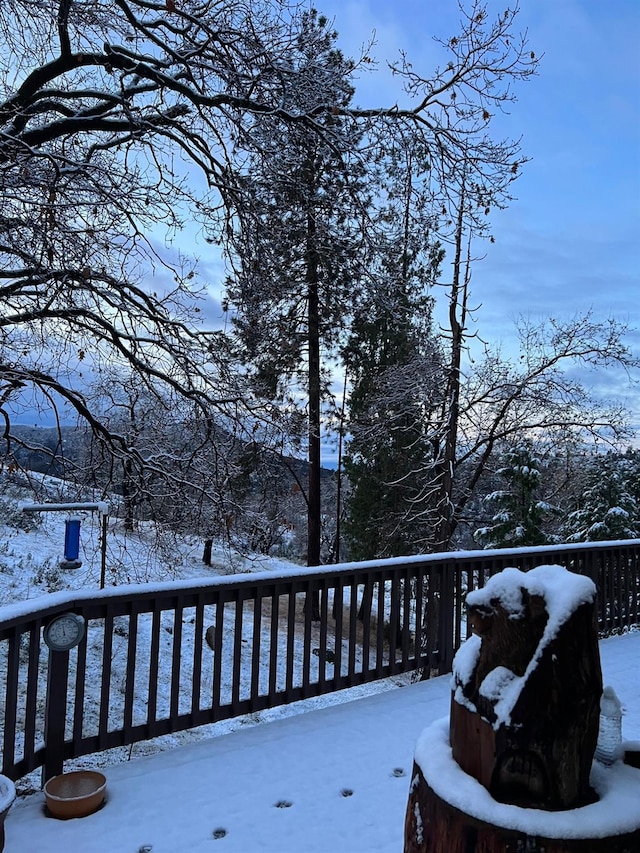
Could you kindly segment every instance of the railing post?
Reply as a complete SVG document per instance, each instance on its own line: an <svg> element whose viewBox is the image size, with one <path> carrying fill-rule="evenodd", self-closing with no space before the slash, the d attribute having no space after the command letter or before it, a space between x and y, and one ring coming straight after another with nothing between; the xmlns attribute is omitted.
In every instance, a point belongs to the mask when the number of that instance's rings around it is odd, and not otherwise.
<svg viewBox="0 0 640 853"><path fill-rule="evenodd" d="M52 777L63 772L67 690L68 682L69 660L69 651L61 651L49 650L49 657L46 702L45 719L45 759L42 775L42 784Z"/></svg>
<svg viewBox="0 0 640 853"><path fill-rule="evenodd" d="M454 656L453 639L454 610L455 606L454 593L454 569L449 561L442 567L440 594L440 607L438 641L439 654L438 658L439 668L439 675L451 671Z"/></svg>
<svg viewBox="0 0 640 853"><path fill-rule="evenodd" d="M426 662L422 670L422 680L430 679L432 670L440 663L437 654L439 649L440 623L439 618L440 610L439 606L440 588L441 584L439 576L440 568L431 565L429 572L425 572L426 586L423 609L422 637L421 641L422 645L421 650L426 657Z"/></svg>

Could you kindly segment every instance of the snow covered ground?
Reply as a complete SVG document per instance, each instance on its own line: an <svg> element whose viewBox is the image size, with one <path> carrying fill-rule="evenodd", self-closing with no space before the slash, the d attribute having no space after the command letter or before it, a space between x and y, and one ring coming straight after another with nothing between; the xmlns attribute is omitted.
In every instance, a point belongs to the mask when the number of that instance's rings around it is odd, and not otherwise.
<svg viewBox="0 0 640 853"><path fill-rule="evenodd" d="M37 476L39 492L37 500L24 488L6 482L6 478L0 472L0 605L34 598L44 594L66 589L99 588L101 572L100 520L97 512L72 512L23 513L22 507L34 503L77 501L77 496L64 481ZM168 530L148 522L141 522L133 532L125 531L122 520L112 516L108 523L105 582L107 586L168 581L291 567L289 562L253 554L242 554L225 543L214 543L211 568L201 562L203 542L199 537L173 534ZM81 568L61 571L59 565L64 553L65 519L67 514L81 518L80 543Z"/></svg>
<svg viewBox="0 0 640 853"><path fill-rule="evenodd" d="M85 853L181 853L185 851L296 853L349 853L402 850L403 823L415 743L423 729L449 712L450 678L446 676L411 686L406 676L217 724L79 760L75 766L100 766L109 781L106 805L93 816L64 823L44 816L44 795L38 791L16 801L6 821L6 853L45 853L68 849ZM58 568L64 537L64 515L46 514L35 526L25 521L17 507L18 493L0 511L0 604L7 605L59 590L98 587L100 572L98 518L87 514L82 520L81 569L65 572ZM269 569L292 571L293 566L275 559L243 557L222 546L214 553L216 565L210 570L200 563L200 541L185 539L178 541L149 525L127 534L116 520L109 526L107 584L164 581ZM627 709L623 733L628 740L640 740L640 632L601 643L605 684L612 684ZM63 485L45 498L49 500L67 500ZM37 772L26 788L38 789Z"/></svg>
<svg viewBox="0 0 640 853"><path fill-rule="evenodd" d="M422 729L449 712L450 677L445 677L250 728L107 768L108 795L105 807L90 817L64 822L45 817L41 792L15 803L6 820L6 853L58 853L65 850L99 853L312 853L397 853L402 849L404 813L407 800L415 744ZM640 632L603 640L601 646L604 681L614 687L626 708L622 731L626 740L640 739ZM578 809L574 821L581 821Z"/></svg>
<svg viewBox="0 0 640 853"><path fill-rule="evenodd" d="M91 598L101 594L98 589L100 576L99 519L95 513L82 512L80 556L83 562L80 569L60 570L64 538L64 513L22 514L18 501L22 494L18 489L9 501L4 495L4 513L0 515L0 601L4 617L29 610L49 592L49 603L82 594ZM150 524L140 525L134 533L127 533L117 519L108 522L106 587L126 590L128 584L146 583L148 589L168 584L172 587L217 575L270 571L277 576L299 572L301 567L274 558L244 556L220 544L214 551L214 567L204 567L200 559L201 542L194 537L177 538ZM66 770L88 766L106 766L299 712L301 706L289 706L162 737L67 763ZM85 734L96 731L102 679L103 637L99 626L88 627L88 636L83 721ZM118 618L110 658L109 726L113 729L122 726L125 682L127 677L127 619ZM136 622L137 653L133 700L133 723L144 723L147 715L146 690L151 632L151 617L141 613ZM173 611L161 613L162 633L156 702L158 717L169 716L172 657ZM221 639L221 670L218 682L221 701L231 701L236 605L225 606ZM181 711L190 707L195 623L193 607L181 611ZM252 606L244 606L242 615L243 627L239 696L250 696L252 678L249 652L255 623ZM270 600L265 598L260 653L266 663L260 676L261 684L268 677L271 636ZM200 682L202 708L211 702L213 673L212 657L205 647ZM45 701L44 690L48 651L41 647L41 681L37 712L40 720L38 744L42 743ZM283 690L287 620L285 615L276 641L279 649L276 685ZM359 688L352 695L370 695L410 681L407 676ZM20 660L18 715L24 711L28 660ZM21 795L40 788L40 771L35 771L19 781L18 790ZM307 701L305 708L322 707L344 701L344 693ZM65 485L48 480L49 500L66 500ZM215 607L205 607L204 626L212 626L218 617ZM294 660L302 661L302 634L297 632L294 641ZM310 678L316 677L320 659L312 654L310 662ZM313 626L312 646L320 645L320 629ZM8 663L0 648L0 680ZM294 685L302 678L300 665L295 664ZM297 603L298 618L302 619L303 594ZM334 663L327 663L327 678L333 675ZM20 720L18 716L18 748L22 747ZM218 584L233 581L231 577L217 578ZM67 723L72 719L73 709L70 705ZM350 599L346 590L344 599L347 606ZM72 653L71 681L75 665ZM0 713L4 701L0 694Z"/></svg>

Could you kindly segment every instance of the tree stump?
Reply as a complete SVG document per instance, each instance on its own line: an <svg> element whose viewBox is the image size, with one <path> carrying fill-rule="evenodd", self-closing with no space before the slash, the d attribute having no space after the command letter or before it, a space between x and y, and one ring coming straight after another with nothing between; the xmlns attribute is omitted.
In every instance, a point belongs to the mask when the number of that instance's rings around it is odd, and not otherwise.
<svg viewBox="0 0 640 853"><path fill-rule="evenodd" d="M496 800L528 807L554 810L578 807L594 801L588 781L598 736L602 686L595 605L595 588L588 579L574 575L559 567L542 567L527 574L508 569L502 586L498 575L495 584L468 596L467 614L473 630L480 639L477 659L471 673L455 675L457 688L451 700L450 739L454 757L461 767L485 786ZM568 595L573 607L557 606L550 600L556 585ZM550 581L551 590L545 593L545 581ZM571 597L572 585L577 589Z"/></svg>
<svg viewBox="0 0 640 853"><path fill-rule="evenodd" d="M425 780L420 767L414 762L412 778L414 780L409 798L405 821L405 838L404 853L638 853L640 849L640 829L624 834L599 838L558 839L528 834L480 820L454 807L435 793Z"/></svg>
<svg viewBox="0 0 640 853"><path fill-rule="evenodd" d="M4 850L5 840L5 820L15 798L15 787L13 782L6 776L0 775L0 853Z"/></svg>
<svg viewBox="0 0 640 853"><path fill-rule="evenodd" d="M405 853L625 853L640 853L640 809L627 822L615 822L607 808L597 809L598 796L589 783L598 736L602 687L593 582L557 566L543 566L525 573L509 568L491 578L486 587L467 595L467 615L474 634L456 654L448 734L440 721L425 732L418 746L405 822ZM579 815L573 821L572 810L593 808L589 818L601 832L593 832L594 838L581 837ZM625 797L614 778L599 788L609 797ZM640 772L627 780L640 799Z"/></svg>

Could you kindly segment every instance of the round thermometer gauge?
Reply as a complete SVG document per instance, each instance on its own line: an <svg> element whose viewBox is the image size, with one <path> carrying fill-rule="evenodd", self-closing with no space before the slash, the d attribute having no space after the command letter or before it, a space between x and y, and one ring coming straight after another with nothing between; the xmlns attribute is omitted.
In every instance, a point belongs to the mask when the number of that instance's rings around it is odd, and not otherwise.
<svg viewBox="0 0 640 853"><path fill-rule="evenodd" d="M85 621L83 617L77 614L69 612L61 615L52 620L45 628L44 633L44 638L45 642L50 649L57 651L67 651L78 645L84 637L85 629Z"/></svg>

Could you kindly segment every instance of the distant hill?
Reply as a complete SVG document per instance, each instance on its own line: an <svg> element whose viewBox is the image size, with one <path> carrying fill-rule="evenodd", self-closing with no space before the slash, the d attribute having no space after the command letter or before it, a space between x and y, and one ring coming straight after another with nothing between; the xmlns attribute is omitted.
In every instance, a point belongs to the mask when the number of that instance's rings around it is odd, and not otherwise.
<svg viewBox="0 0 640 853"><path fill-rule="evenodd" d="M0 438L0 460L5 460L5 464L9 464L13 461L21 468L62 478L69 465L81 464L91 440L90 430L84 426L45 427L34 425L11 424L11 439ZM308 464L306 460L289 456L282 456L281 465L302 481L306 479ZM335 476L335 470L328 468L323 468L320 475L325 482Z"/></svg>
<svg viewBox="0 0 640 853"><path fill-rule="evenodd" d="M0 438L0 458L4 460L6 466L16 465L21 468L58 477L64 477L69 465L80 462L87 446L89 432L87 428L75 426L46 427L12 424L10 438Z"/></svg>

